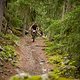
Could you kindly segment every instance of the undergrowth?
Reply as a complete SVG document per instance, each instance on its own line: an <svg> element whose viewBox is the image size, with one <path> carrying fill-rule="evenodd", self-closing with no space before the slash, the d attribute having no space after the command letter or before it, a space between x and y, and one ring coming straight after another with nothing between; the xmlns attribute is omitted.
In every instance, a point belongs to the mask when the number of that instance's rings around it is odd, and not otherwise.
<svg viewBox="0 0 80 80"><path fill-rule="evenodd" d="M2 61L9 62L10 62L14 67L16 63L18 58L14 47L15 47L15 45L19 40L19 39L16 35L12 34L6 34L6 35L2 33L0 33L0 45L1 49L0 54L0 58L1 64L0 65L2 65Z"/></svg>
<svg viewBox="0 0 80 80"><path fill-rule="evenodd" d="M57 78L57 80L61 77L67 77L68 78L73 77L74 79L76 68L77 67L72 64L76 63L69 58L70 56L69 57L68 53L61 53L61 52L57 47L56 51L55 49L54 45L55 47L54 42L52 42L46 41L45 43L47 46L45 50L47 55L48 55L48 57L49 63L53 65L54 67L53 66L53 71L49 74L50 78L50 80L56 80Z"/></svg>

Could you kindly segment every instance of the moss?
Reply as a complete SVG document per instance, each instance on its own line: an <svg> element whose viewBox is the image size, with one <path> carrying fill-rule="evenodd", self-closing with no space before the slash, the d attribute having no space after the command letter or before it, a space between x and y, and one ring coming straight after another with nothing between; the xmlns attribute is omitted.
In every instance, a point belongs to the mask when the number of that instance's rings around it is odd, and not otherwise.
<svg viewBox="0 0 80 80"><path fill-rule="evenodd" d="M43 79L39 76L31 76L33 77L26 79L29 80L41 80Z"/></svg>
<svg viewBox="0 0 80 80"><path fill-rule="evenodd" d="M11 80L19 80L21 79L17 76L14 76L9 79Z"/></svg>
<svg viewBox="0 0 80 80"><path fill-rule="evenodd" d="M16 75L16 76L11 77L10 80L41 80L43 79L39 76L26 77L20 78L20 77Z"/></svg>
<svg viewBox="0 0 80 80"><path fill-rule="evenodd" d="M75 80L71 78L67 78L61 77L57 80Z"/></svg>

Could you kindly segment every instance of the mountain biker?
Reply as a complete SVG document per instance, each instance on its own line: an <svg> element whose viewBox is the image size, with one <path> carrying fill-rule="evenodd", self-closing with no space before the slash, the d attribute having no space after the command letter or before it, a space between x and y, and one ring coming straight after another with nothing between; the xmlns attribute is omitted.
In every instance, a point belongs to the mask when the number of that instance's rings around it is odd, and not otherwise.
<svg viewBox="0 0 80 80"><path fill-rule="evenodd" d="M34 42L37 35L40 35L41 38L43 36L43 32L40 25L39 25L35 23L33 23L31 27L28 29L30 30L33 41Z"/></svg>
<svg viewBox="0 0 80 80"><path fill-rule="evenodd" d="M33 24L31 28L31 33L33 41L34 43L35 39L35 38L37 35L38 26L35 24Z"/></svg>

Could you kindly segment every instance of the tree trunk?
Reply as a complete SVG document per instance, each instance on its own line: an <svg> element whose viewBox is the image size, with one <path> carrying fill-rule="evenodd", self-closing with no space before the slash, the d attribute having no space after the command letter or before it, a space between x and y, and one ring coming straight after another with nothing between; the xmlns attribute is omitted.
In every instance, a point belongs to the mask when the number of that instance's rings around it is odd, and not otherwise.
<svg viewBox="0 0 80 80"><path fill-rule="evenodd" d="M3 14L3 0L0 0L0 33L2 28L2 24Z"/></svg>
<svg viewBox="0 0 80 80"><path fill-rule="evenodd" d="M5 10L7 0L0 0L0 33L2 29L2 23Z"/></svg>
<svg viewBox="0 0 80 80"><path fill-rule="evenodd" d="M62 13L62 19L63 21L64 17L66 10L66 1L64 0L63 4Z"/></svg>
<svg viewBox="0 0 80 80"><path fill-rule="evenodd" d="M23 34L21 35L25 36L26 26L26 17L24 17L24 21L23 28Z"/></svg>

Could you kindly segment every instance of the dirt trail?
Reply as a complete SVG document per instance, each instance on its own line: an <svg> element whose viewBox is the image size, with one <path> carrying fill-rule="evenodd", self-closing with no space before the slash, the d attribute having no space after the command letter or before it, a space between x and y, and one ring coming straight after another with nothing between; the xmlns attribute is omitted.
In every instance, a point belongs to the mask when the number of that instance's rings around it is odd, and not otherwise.
<svg viewBox="0 0 80 80"><path fill-rule="evenodd" d="M22 37L18 45L17 49L16 49L19 55L19 61L18 65L19 69L18 67L18 72L25 71L23 72L27 72L31 75L40 75L48 72L51 68L50 64L48 62L45 54L44 53L45 44L44 43L44 39L40 38L37 38L35 42L32 42L32 41L31 37L24 37L23 39Z"/></svg>

